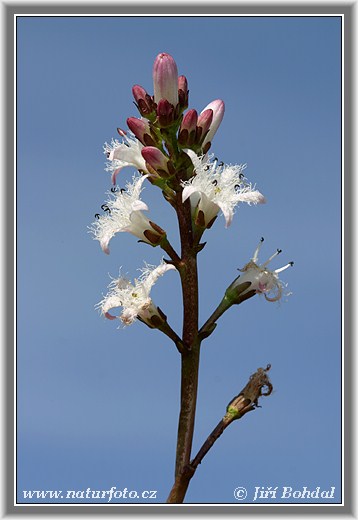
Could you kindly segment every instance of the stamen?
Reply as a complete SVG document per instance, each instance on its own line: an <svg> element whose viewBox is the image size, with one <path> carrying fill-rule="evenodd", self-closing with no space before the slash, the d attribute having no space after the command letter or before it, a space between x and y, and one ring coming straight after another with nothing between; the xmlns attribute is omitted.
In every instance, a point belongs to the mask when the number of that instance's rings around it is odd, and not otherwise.
<svg viewBox="0 0 358 520"><path fill-rule="evenodd" d="M290 262L284 266L280 268L275 270L274 273L278 274L279 273L294 265L294 262Z"/></svg>
<svg viewBox="0 0 358 520"><path fill-rule="evenodd" d="M262 264L262 267L264 267L269 264L269 262L283 251L279 249L277 249L277 250L266 262Z"/></svg>
<svg viewBox="0 0 358 520"><path fill-rule="evenodd" d="M262 245L262 244L264 240L264 239L265 238L261 237L260 241L256 249L252 258L252 261L256 263L258 258L258 254Z"/></svg>

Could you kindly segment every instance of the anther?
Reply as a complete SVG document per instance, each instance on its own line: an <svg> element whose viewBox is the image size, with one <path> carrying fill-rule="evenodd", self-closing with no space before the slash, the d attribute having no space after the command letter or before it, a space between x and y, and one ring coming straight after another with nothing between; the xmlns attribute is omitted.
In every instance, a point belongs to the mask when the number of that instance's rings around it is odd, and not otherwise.
<svg viewBox="0 0 358 520"><path fill-rule="evenodd" d="M292 261L288 263L291 265L289 266L293 266L294 264L294 262Z"/></svg>
<svg viewBox="0 0 358 520"><path fill-rule="evenodd" d="M109 207L107 207L109 206L105 204L101 206L101 208L103 211L111 213L111 211Z"/></svg>
<svg viewBox="0 0 358 520"><path fill-rule="evenodd" d="M282 250L278 249L277 249L275 253L271 256L270 257L267 261L262 264L262 267L264 267L270 263L272 259L276 257L276 256L282 252Z"/></svg>
<svg viewBox="0 0 358 520"><path fill-rule="evenodd" d="M205 166L204 169L204 171L208 171L209 170L209 166Z"/></svg>
<svg viewBox="0 0 358 520"><path fill-rule="evenodd" d="M246 176L242 173L240 173L239 176L240 179L244 179L245 177Z"/></svg>
<svg viewBox="0 0 358 520"><path fill-rule="evenodd" d="M100 219L100 216L97 212L95 215L95 218Z"/></svg>
<svg viewBox="0 0 358 520"><path fill-rule="evenodd" d="M225 162L221 161L218 166L220 167L224 166L224 163Z"/></svg>
<svg viewBox="0 0 358 520"><path fill-rule="evenodd" d="M126 192L125 188L121 188L120 191L121 193Z"/></svg>
<svg viewBox="0 0 358 520"><path fill-rule="evenodd" d="M212 181L212 184L215 186L217 186L218 183L216 179Z"/></svg>

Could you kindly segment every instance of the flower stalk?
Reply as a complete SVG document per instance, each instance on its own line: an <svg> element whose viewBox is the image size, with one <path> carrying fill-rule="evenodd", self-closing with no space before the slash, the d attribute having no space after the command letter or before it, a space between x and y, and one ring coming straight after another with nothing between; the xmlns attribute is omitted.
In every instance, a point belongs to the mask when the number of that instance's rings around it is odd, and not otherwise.
<svg viewBox="0 0 358 520"><path fill-rule="evenodd" d="M200 113L192 107L185 113L189 105L189 91L186 76L179 76L175 60L168 53L160 53L154 62L153 75L154 94L150 95L143 87L135 84L132 90L136 106L141 117L128 117L127 122L130 132L117 128L121 140L114 139L103 148L107 158L106 170L111 173L112 186L107 202L100 207L104 213L95 215L96 219L90 230L105 253L109 254L109 243L117 233L129 232L142 243L161 248L168 256L157 266L145 265L140 276L132 282L121 276L110 283L108 293L97 306L108 320L118 320L126 327L138 320L151 329L157 329L172 340L181 356L181 384L174 484L167 503L182 503L190 481L202 459L230 424L258 406L258 397L271 393L272 387L266 374L269 368L257 370L240 394L230 401L225 414L193 459L191 454L195 423L201 342L213 333L221 316L231 307L242 303L257 294L262 295L269 301L279 301L285 286L277 276L294 262L272 271L266 267L282 250L278 250L263 264L258 264L258 254L263 238L249 262L245 264L239 276L228 286L220 303L199 330L199 299L197 258L207 242L201 242L203 234L223 215L226 227L230 226L238 206L242 203L253 205L265 203L265 197L246 178L243 172L246 166L226 164L208 153L214 137L223 119L225 108L224 102L219 99L212 101ZM180 278L183 308L183 323L181 335L172 329L163 311L154 302L150 296L151 288L169 269L177 272ZM180 238L180 253L173 248L165 230L147 216L148 207L141 197L144 183L158 187L176 213ZM133 167L139 172L122 188L116 185L119 173L126 167ZM118 315L112 313L119 307L123 308Z"/></svg>

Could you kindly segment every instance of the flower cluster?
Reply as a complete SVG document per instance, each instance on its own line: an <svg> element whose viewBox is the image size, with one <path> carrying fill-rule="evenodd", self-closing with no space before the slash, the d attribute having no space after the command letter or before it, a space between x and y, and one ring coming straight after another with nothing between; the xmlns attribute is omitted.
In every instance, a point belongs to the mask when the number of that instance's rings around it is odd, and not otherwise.
<svg viewBox="0 0 358 520"><path fill-rule="evenodd" d="M109 254L109 243L117 233L128 232L150 245L159 246L170 256L173 265L163 264L151 271L148 267L134 285L122 278L112 282L110 294L99 304L105 316L112 317L108 312L112 307L120 306L124 308L120 319L128 325L138 316L148 324L150 316L157 315L158 311L148 296L150 289L158 277L169 269L180 268L180 258L167 240L166 232L143 213L148 210L147 204L140 199L145 180L161 189L164 196L179 214L179 205L185 205L187 218L192 221L188 223L195 251L201 251L200 239L205 230L211 227L221 209L227 227L231 224L236 208L240 203L255 204L265 203L265 197L246 178L244 172L246 165L224 164L209 153L213 139L223 119L225 108L224 102L217 98L200 111L189 108L189 91L186 77L178 74L177 64L168 53L160 53L155 60L153 68L153 95L149 94L141 85L134 85L132 91L140 117L127 117L128 131L117 129L120 138L105 144L104 149L107 158L106 169L110 173L113 186L103 207L104 214L96 214L96 220L89 229L105 253ZM268 301L277 301L281 296L283 286L276 275L288 266L272 272L265 269L272 257L261 266L257 264L258 247L252 259L245 267L234 288L243 297L262 292ZM137 172L123 189L116 187L117 177L122 169L129 166L135 168Z"/></svg>

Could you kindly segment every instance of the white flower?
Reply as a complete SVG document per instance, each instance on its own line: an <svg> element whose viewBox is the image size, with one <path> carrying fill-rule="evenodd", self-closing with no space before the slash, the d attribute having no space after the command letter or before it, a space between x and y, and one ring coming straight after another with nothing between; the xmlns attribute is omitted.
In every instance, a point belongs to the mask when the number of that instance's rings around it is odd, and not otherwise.
<svg viewBox="0 0 358 520"><path fill-rule="evenodd" d="M106 171L109 171L112 175L112 183L115 184L117 175L121 169L127 166L132 166L141 171L147 174L145 161L141 154L141 151L143 147L142 143L130 132L128 136L124 131L120 131L120 135L123 137L123 141L121 142L116 139L112 139L111 144L105 143L104 148L104 152L108 159L106 166Z"/></svg>
<svg viewBox="0 0 358 520"><path fill-rule="evenodd" d="M144 202L140 200L140 195L142 188L142 184L148 175L142 176L133 175L133 183L128 182L125 189L120 190L114 193L109 193L110 197L102 207L105 213L102 217L98 215L98 220L95 221L90 228L90 232L94 235L94 239L99 241L102 249L107 254L109 254L109 242L114 235L119 232L129 232L136 236L140 239L149 243L152 243L144 234L146 230L154 231L148 218L142 214L142 210L148 210L148 206Z"/></svg>
<svg viewBox="0 0 358 520"><path fill-rule="evenodd" d="M282 252L279 248L267 261L260 265L258 263L258 254L264 239L262 238L257 247L251 260L246 264L244 268L240 270L243 274L238 277L232 285L232 289L240 285L247 282L251 284L248 288L241 292L241 296L248 292L254 290L259 294L264 294L266 300L272 302L277 301L281 298L285 285L279 280L278 273L282 272L293 265L293 262L290 262L281 268L271 271L266 267L272 259Z"/></svg>
<svg viewBox="0 0 358 520"><path fill-rule="evenodd" d="M192 211L202 211L205 218L205 225L208 225L221 209L224 215L227 228L232 222L235 207L241 202L252 204L264 203L265 199L263 195L246 182L243 172L245 165L225 165L222 163L218 164L217 160L210 162L210 158L202 157L198 157L192 150L185 150L192 160L194 167L194 176L190 179L182 183L183 188L182 198L183 202L190 197Z"/></svg>
<svg viewBox="0 0 358 520"><path fill-rule="evenodd" d="M149 295L151 290L157 279L167 271L176 268L171 264L167 264L162 261L158 267L152 266L146 264L146 268L141 269L142 273L140 277L134 280L134 284L122 277L113 280L109 286L110 291L105 297L97 306L105 317L112 320L118 318L126 325L132 324L138 316L152 327L150 320L153 315L160 316L158 309L152 301ZM114 316L108 312L115 307L122 307L123 309L120 316Z"/></svg>

